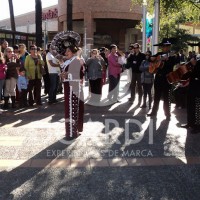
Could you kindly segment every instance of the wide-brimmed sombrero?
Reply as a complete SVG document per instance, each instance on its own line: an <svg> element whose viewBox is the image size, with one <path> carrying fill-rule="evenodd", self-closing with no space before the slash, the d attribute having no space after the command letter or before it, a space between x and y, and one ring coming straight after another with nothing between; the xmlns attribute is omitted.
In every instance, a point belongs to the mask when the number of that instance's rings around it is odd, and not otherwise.
<svg viewBox="0 0 200 200"><path fill-rule="evenodd" d="M63 58L66 51L66 48L70 46L74 46L78 47L80 43L81 39L80 35L76 32L72 31L63 31L58 33L54 36L54 37L51 43L50 50L50 51L57 59L61 59Z"/></svg>

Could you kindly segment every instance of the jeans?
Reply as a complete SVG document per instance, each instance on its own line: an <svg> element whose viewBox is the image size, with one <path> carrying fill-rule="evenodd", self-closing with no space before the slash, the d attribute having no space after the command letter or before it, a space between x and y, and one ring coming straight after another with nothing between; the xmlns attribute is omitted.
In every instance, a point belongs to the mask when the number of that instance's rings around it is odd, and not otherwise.
<svg viewBox="0 0 200 200"><path fill-rule="evenodd" d="M49 102L54 102L56 100L56 96L58 85L59 77L57 73L50 73L49 75L50 81L49 96Z"/></svg>

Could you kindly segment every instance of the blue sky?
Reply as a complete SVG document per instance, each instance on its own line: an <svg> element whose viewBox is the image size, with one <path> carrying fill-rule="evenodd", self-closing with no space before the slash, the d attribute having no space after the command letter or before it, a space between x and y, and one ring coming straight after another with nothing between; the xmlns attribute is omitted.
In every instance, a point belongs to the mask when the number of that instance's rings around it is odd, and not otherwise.
<svg viewBox="0 0 200 200"><path fill-rule="evenodd" d="M14 14L15 16L35 10L35 0L13 0ZM9 14L9 7L8 0L0 0L0 20L5 19L10 17ZM48 7L54 5L56 5L58 2L58 0L42 0L42 7Z"/></svg>

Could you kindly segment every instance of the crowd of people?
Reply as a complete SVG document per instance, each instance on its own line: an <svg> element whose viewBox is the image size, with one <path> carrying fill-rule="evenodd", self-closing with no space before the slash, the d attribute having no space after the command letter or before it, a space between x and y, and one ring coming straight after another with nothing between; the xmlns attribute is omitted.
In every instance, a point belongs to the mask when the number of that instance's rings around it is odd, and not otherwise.
<svg viewBox="0 0 200 200"><path fill-rule="evenodd" d="M170 110L172 90L177 109L181 109L187 107L188 124L180 126L187 128L192 127L195 133L200 130L200 94L198 88L200 85L200 62L195 52L190 52L187 57L182 50L174 55L169 54L171 50L171 44L167 39L163 39L162 42L156 45L160 47L161 51L154 55L149 50L143 53L141 52L139 43L134 43L129 45L128 52L124 53L118 49L117 45L113 44L109 48L103 47L99 49L92 49L88 58L84 59L82 56L81 49L75 45L70 45L64 50L65 60L59 60L50 51L51 44L48 45L47 50L43 50L35 45L31 45L28 52L25 44L20 44L10 47L7 41L1 42L0 67L0 100L3 102L2 109L16 108L16 101L19 101L18 106L22 108L34 106L35 103L38 107L42 105L41 95L42 81L44 82L44 95L48 95L48 105L58 103L56 96L58 92L62 93L64 89L64 98L66 103L74 102L73 113L78 109L81 114L76 116L71 116L74 120L80 118L81 123L74 124L71 130L70 124L70 120L66 122L66 131L71 133L68 137L77 137L77 133L82 131L84 105L80 98L82 94L81 89L79 89L80 94L73 93L69 100L70 93L70 84L65 82L62 85L63 80L66 79L71 65L79 65L78 77L82 82L85 77L89 82L89 87L90 101L101 102L102 87L108 79L109 86L107 100L113 103L120 102L118 98L120 77L123 70L127 70L131 82L129 90L130 94L129 102L133 103L138 92L137 106L143 108L147 108L152 111L146 115L150 117L156 117L158 110L161 97L164 102L163 107L166 118L169 122L171 115ZM184 80L179 80L172 84L167 80L167 75L175 69L181 66L186 62L190 63L190 77ZM69 107L65 107L65 117L70 119L70 111ZM154 95L152 95L152 87L154 84ZM11 107L9 103L11 98ZM73 87L79 87L74 85Z"/></svg>

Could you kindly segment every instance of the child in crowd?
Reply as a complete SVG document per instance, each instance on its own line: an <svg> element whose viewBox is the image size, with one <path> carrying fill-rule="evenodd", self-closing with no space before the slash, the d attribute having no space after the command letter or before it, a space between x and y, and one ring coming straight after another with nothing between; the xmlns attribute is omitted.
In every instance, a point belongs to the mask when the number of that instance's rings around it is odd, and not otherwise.
<svg viewBox="0 0 200 200"><path fill-rule="evenodd" d="M149 72L149 59L152 54L151 51L147 51L145 54L145 60L143 60L141 64L139 69L142 73L141 74L141 81L143 88L143 106L142 104L141 108L145 108L147 107L146 102L147 97L148 95L149 101L149 109L151 109L152 98L152 94L151 92L154 80L154 76L153 74Z"/></svg>
<svg viewBox="0 0 200 200"><path fill-rule="evenodd" d="M19 102L20 107L22 108L27 106L27 93L28 81L26 77L25 76L25 67L24 69L23 67L19 69L19 75L17 84L20 95Z"/></svg>

